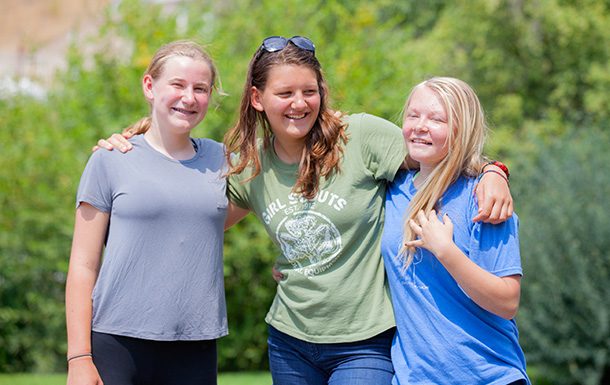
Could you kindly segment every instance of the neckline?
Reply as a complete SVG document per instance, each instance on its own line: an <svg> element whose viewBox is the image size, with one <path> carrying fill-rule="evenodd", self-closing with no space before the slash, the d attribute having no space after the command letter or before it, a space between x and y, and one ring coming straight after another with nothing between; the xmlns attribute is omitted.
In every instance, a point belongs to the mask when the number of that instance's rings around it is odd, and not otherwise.
<svg viewBox="0 0 610 385"><path fill-rule="evenodd" d="M195 154L191 158L182 160L178 160L167 156L154 148L142 134L134 136L134 139L142 143L144 147L151 151L158 156L166 160L174 163L178 163L185 164L190 163L196 160L200 157L200 153L203 151L201 147L198 143L198 139L193 138L189 138L195 150Z"/></svg>

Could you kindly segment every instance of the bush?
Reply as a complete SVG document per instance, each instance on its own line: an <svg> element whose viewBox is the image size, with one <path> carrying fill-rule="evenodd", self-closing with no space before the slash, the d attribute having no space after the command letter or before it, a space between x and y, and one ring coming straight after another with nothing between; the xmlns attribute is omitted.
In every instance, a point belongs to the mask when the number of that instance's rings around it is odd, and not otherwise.
<svg viewBox="0 0 610 385"><path fill-rule="evenodd" d="M610 154L608 147L610 136L607 130L582 128L552 139L532 138L534 154L520 157L515 166L513 190L518 202L517 211L520 217L520 232L524 271L522 304L518 320L522 334L521 342L527 354L528 363L536 366L540 373L554 384L581 384L594 385L608 382L610 378L610 216Z"/></svg>

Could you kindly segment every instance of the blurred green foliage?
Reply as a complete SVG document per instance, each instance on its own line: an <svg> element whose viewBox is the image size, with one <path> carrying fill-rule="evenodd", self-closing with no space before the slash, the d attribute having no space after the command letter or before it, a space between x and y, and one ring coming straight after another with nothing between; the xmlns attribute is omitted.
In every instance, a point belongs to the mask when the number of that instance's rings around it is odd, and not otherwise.
<svg viewBox="0 0 610 385"><path fill-rule="evenodd" d="M0 98L0 205L0 372L64 370L65 347L63 289L70 247L76 186L93 144L148 113L140 88L140 77L157 47L172 40L186 38L201 42L216 60L224 96L215 93L215 104L193 135L219 139L235 120L248 62L264 37L271 35L306 35L314 41L337 108L351 113L367 111L397 122L409 88L431 75L458 76L476 88L494 129L486 152L513 167L513 190L521 223L522 251L526 274L523 284L523 305L518 319L529 364L535 365L539 374L555 384L599 384L610 366L608 304L608 243L610 227L608 220L608 137L610 74L610 2L601 0L545 0L401 1L327 0L226 0L222 2L173 1L171 9L149 2L125 0L108 10L98 35L70 49L67 70L58 74L46 101L14 96ZM219 362L222 370L267 369L265 315L275 290L270 273L277 251L252 215L225 234L225 269L230 335L220 341Z"/></svg>
<svg viewBox="0 0 610 385"><path fill-rule="evenodd" d="M608 198L610 191L610 133L607 126L602 128L575 129L557 137L543 138L532 136L528 138L535 144L536 152L515 161L514 195L527 198L519 203L520 233L524 271L523 296L518 321L522 333L521 342L530 362L535 363L541 375L557 385L581 383L587 385L606 384L610 379L610 218L610 202Z"/></svg>

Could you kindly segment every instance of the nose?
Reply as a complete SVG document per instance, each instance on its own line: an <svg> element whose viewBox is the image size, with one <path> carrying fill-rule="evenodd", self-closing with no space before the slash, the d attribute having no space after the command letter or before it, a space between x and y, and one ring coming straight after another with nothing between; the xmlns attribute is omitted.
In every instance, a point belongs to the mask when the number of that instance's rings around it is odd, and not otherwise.
<svg viewBox="0 0 610 385"><path fill-rule="evenodd" d="M416 123L415 126L416 131L424 132L428 130L426 117L423 116L419 118Z"/></svg>
<svg viewBox="0 0 610 385"><path fill-rule="evenodd" d="M192 103L194 100L194 93L192 89L193 88L187 87L183 89L182 98L183 103L188 104Z"/></svg>
<svg viewBox="0 0 610 385"><path fill-rule="evenodd" d="M291 106L294 110L295 109L303 108L306 104L305 100L302 93L297 93L293 99Z"/></svg>

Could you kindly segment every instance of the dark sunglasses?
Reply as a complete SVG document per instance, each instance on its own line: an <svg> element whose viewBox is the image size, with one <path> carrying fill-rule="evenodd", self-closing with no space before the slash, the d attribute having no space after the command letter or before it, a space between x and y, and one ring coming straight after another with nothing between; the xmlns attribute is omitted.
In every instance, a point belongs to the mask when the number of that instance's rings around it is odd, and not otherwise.
<svg viewBox="0 0 610 385"><path fill-rule="evenodd" d="M294 36L288 39L284 37L280 36L272 36L264 39L261 48L270 53L280 51L284 49L288 45L289 41L299 48L310 52L315 53L315 46L313 42L307 38L302 36Z"/></svg>

